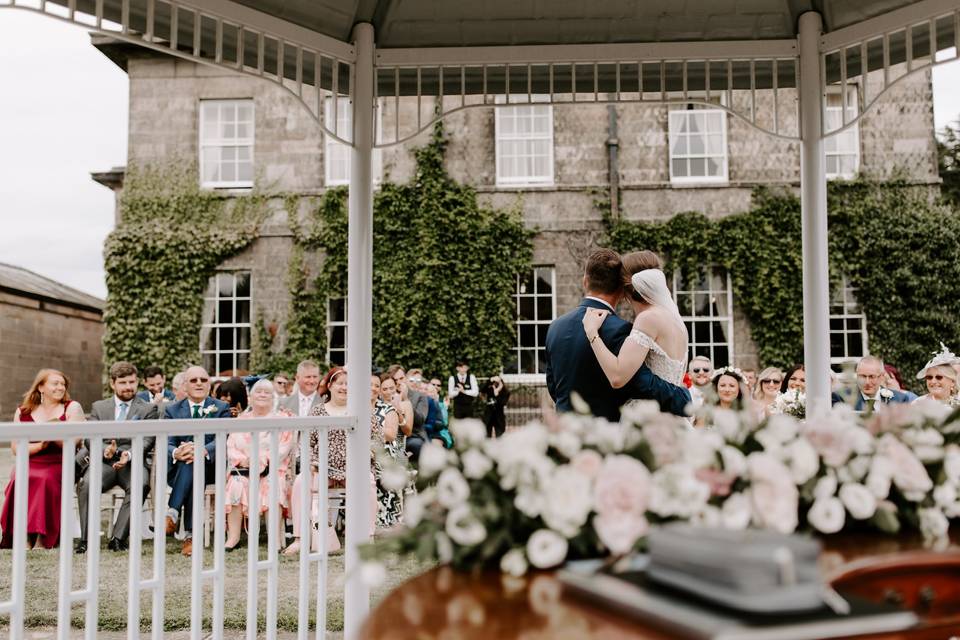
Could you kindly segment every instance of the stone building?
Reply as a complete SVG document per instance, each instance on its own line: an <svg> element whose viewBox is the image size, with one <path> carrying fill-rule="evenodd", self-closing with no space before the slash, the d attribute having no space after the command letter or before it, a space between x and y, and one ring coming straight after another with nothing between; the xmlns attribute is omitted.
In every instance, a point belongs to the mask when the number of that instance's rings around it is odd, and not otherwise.
<svg viewBox="0 0 960 640"><path fill-rule="evenodd" d="M467 108L446 118L448 170L456 180L474 185L482 201L496 207L521 207L525 223L538 229L534 247L534 273L517 276L517 346L503 369L515 382L542 382L543 337L551 319L578 304L583 260L602 234L602 213L595 202L608 198L613 212L627 219L663 219L691 210L716 218L749 209L752 190L760 184L795 189L799 186L799 143L767 135L722 109L678 104L548 105ZM199 161L202 186L231 193L258 185L307 198L348 180L349 156L345 147L325 137L299 101L274 84L151 52L109 39L95 38L93 43L127 72L130 81L129 162L154 163L185 157ZM832 177L898 177L934 190L939 185L930 72L922 72L900 80L857 125L827 141L827 167ZM270 323L283 318L288 302L285 261L276 259L288 253L293 239L280 202L254 245L224 263L218 286L212 288L202 347L208 367L216 371L246 368L253 316L262 312ZM675 293L691 327L692 351L712 356L716 364L759 365L747 323L733 298L728 274L709 269L702 282L674 282ZM869 348L866 320L855 305L855 292L846 287L837 292L836 361L861 355ZM377 152L380 180L407 181L414 169L411 147L425 143L427 133L409 142ZM342 359L345 331L342 301L331 301L329 315L330 361ZM795 125L795 94L780 92L778 117ZM827 121L839 122L843 107L840 94L829 94L826 112ZM388 131L397 116L393 102L381 103L380 126ZM233 301L233 322L220 322L213 314L214 307ZM417 100L400 101L401 119L416 118ZM846 109L855 115L864 90L852 90ZM770 107L772 97L758 91L758 105ZM350 118L344 104L337 117Z"/></svg>
<svg viewBox="0 0 960 640"><path fill-rule="evenodd" d="M102 374L103 301L99 299L22 268L0 263L0 375L0 421L12 420L16 409L40 368L54 368L62 370L71 381L69 394L88 411L92 402L103 397Z"/></svg>

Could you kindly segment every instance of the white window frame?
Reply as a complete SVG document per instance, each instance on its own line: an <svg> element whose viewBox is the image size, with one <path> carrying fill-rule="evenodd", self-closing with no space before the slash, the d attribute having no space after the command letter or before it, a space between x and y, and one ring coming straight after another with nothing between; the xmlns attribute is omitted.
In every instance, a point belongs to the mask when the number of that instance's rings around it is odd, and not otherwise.
<svg viewBox="0 0 960 640"><path fill-rule="evenodd" d="M253 302L254 297L252 271L245 269L217 271L211 278L204 296L204 305L209 302L213 304L213 314L212 323L204 308L200 334L199 346L201 361L205 362L208 355L213 355L216 370L209 372L212 377L221 379L219 366L220 356L224 354L232 354L233 370L238 370L238 355L247 354L247 370L249 370L249 361L253 336ZM228 328L234 331L234 345L232 349L221 349L219 343L219 330ZM219 279L221 275L230 275L233 280L233 294L228 297L220 297ZM226 300L232 301L232 322L219 322L219 303ZM236 277L242 274L247 274L249 286L249 296L237 296ZM248 303L248 322L237 322L237 301ZM237 331L242 329L246 329L248 333L247 348L243 349L236 347L239 343ZM211 349L205 348L204 341L209 336L215 348Z"/></svg>
<svg viewBox="0 0 960 640"><path fill-rule="evenodd" d="M865 356L869 355L869 340L866 314L856 297L856 288L851 286L845 274L841 279L839 290L833 291L831 297L829 319L832 326L834 320L840 320L843 326L840 330L834 330L831 326L829 332L831 348L830 361L832 365L840 365L856 361ZM860 355L851 355L848 351L848 336L857 334L859 332L862 346ZM832 349L832 336L840 334L843 338L844 356L834 356ZM859 320L861 329L857 331L848 329L848 320Z"/></svg>
<svg viewBox="0 0 960 640"><path fill-rule="evenodd" d="M727 112L723 109L700 108L692 109L683 109L677 108L668 110L668 164L671 183L678 185L701 184L725 184L729 182L729 153L727 129ZM675 116L689 117L690 114L698 114L719 115L721 126L722 146L722 174L717 176L678 176L674 174L674 159L703 159L706 163L708 159L721 157L719 154L710 154L705 152L701 154L674 154L674 141L677 136L687 135L680 132ZM706 139L703 146L706 150ZM709 135L707 131L703 136Z"/></svg>
<svg viewBox="0 0 960 640"><path fill-rule="evenodd" d="M531 267L533 273L534 291L521 291L525 274L517 274L515 289L513 296L515 307L515 344L511 351L510 358L514 360L517 370L521 371L522 355L523 350L535 352L541 348L539 344L535 347L525 346L521 343L521 326L532 326L536 337L539 326L548 327L557 316L556 269L555 265L535 265ZM538 270L547 270L549 274L551 290L549 295L551 300L550 311L551 315L549 319L539 318L539 306L536 298L547 297L538 291L537 284L537 276ZM537 371L532 373L523 373L503 374L504 380L515 384L546 384L546 373ZM533 299L534 319L520 319L520 297L527 297ZM539 360L535 357L535 362L539 367Z"/></svg>
<svg viewBox="0 0 960 640"><path fill-rule="evenodd" d="M527 96L510 96L510 102L508 106L505 96L496 96L496 103L505 105L495 107L495 165L496 185L512 187L529 186L552 186L555 182L554 119L553 105L549 104L549 96L533 95L528 103ZM502 175L501 148L501 143L508 140L548 140L548 173L541 175L521 176L506 176ZM515 114L520 108L529 110L537 107L545 107L549 133L545 135L537 134L513 134L506 136L501 133L502 129L501 120L506 110L513 110Z"/></svg>
<svg viewBox="0 0 960 640"><path fill-rule="evenodd" d="M687 327L689 336L688 355L688 361L697 355L704 355L698 353L697 347L706 347L710 350L708 355L716 368L733 365L735 361L735 348L734 319L732 288L732 280L729 272L725 272L714 266L708 266L705 271L707 286L707 290L697 289L680 289L680 280L678 271L674 271L672 278L672 288L674 301L679 304L679 297L683 295L692 296L691 315L682 315L682 319ZM697 322L716 322L723 325L727 340L723 342L712 341L700 343L696 341L696 334L693 325ZM696 314L696 295L705 295L709 297L708 315L702 316ZM719 295L726 297L726 307L728 311L726 315L713 315L713 300ZM728 355L728 361L725 365L716 361L715 348L719 346L726 346ZM725 290L715 290L713 286L715 271L720 271L725 281Z"/></svg>
<svg viewBox="0 0 960 640"><path fill-rule="evenodd" d="M255 127L256 121L255 104L253 98L239 98L235 99L205 99L199 101L198 147L199 151L199 175L201 187L212 189L248 189L254 187L253 172L255 165ZM251 179L227 181L223 180L205 180L206 171L205 150L212 148L222 149L227 147L240 148L250 147ZM215 104L219 107L222 115L222 107L230 105L236 108L242 103L249 105L251 113L250 130L250 137L219 138L205 139L204 132L208 125L205 106Z"/></svg>
<svg viewBox="0 0 960 640"><path fill-rule="evenodd" d="M347 353L348 327L348 305L347 296L341 297L327 297L327 304L326 333L326 360L328 364L333 362L331 355L334 351L343 353L343 361L342 366L346 364ZM342 326L344 330L344 339L343 348L334 350L331 349L332 338L334 329ZM332 303L339 300L343 301L344 316L343 320L332 320Z"/></svg>
<svg viewBox="0 0 960 640"><path fill-rule="evenodd" d="M324 178L326 186L340 186L349 185L352 159L349 152L352 149L324 132ZM334 105L333 99L328 97L325 101L324 110L324 122L327 129L334 131L344 140L351 141L353 133L352 120L352 101L348 98L337 99L336 107L337 127L333 127ZM332 171L333 167L331 160L335 152L339 152L345 149L348 159L345 176L335 176ZM382 150L375 148L372 155L372 178L374 184L380 184L382 180ZM376 111L377 124L376 128L378 143L382 129L382 110L378 101Z"/></svg>
<svg viewBox="0 0 960 640"><path fill-rule="evenodd" d="M824 146L825 168L828 164L827 159L834 157L838 158L851 156L855 157L854 170L848 173L834 172L826 172L827 179L853 179L859 174L861 161L861 141L858 121L854 123L844 132L826 136L824 140ZM837 87L827 87L827 97L824 102L824 112L825 130L832 132L843 127L843 105L829 105L830 97L842 97L841 89ZM848 86L846 106L848 122L852 122L859 112L859 90L857 85ZM849 133L854 140L853 149L841 150L828 150L828 142L841 140L844 133ZM836 118L835 126L831 127L829 123L831 117Z"/></svg>

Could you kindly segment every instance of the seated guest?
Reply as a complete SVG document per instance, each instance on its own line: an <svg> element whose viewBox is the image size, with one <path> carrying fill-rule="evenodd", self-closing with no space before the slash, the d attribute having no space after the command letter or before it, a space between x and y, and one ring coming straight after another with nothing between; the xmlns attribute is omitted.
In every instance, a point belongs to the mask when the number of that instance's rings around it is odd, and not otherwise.
<svg viewBox="0 0 960 640"><path fill-rule="evenodd" d="M304 360L298 364L295 380L296 391L280 401L280 406L294 416L305 417L310 415L313 408L324 402L317 392L318 385L321 379L319 366L312 361Z"/></svg>
<svg viewBox="0 0 960 640"><path fill-rule="evenodd" d="M140 392L136 395L144 401L157 404L164 400L169 401L176 400L174 392L165 388L165 377L161 368L157 366L149 366L144 371L144 376L143 383L146 390Z"/></svg>
<svg viewBox="0 0 960 640"><path fill-rule="evenodd" d="M215 397L225 402L230 406L231 417L236 417L246 410L248 405L248 395L246 387L242 379L238 377L234 377L222 382L215 392Z"/></svg>
<svg viewBox="0 0 960 640"><path fill-rule="evenodd" d="M284 551L285 556L299 553L301 535L300 522L303 506L300 500L301 483L309 481L312 492L321 469L319 446L320 431L310 431L310 476L306 477L303 463L294 484L291 497L291 509L294 540ZM316 391L327 400L313 408L311 416L347 416L347 374L345 368L334 366L324 377ZM346 477L346 432L341 429L329 429L327 433L328 446L327 467L327 486L332 487L345 487ZM376 462L375 456L371 454L370 493L370 536L374 533L377 511L376 483L374 472ZM383 434L376 416L371 415L371 449L382 448ZM332 527L327 527L327 551L334 551L340 549L340 544Z"/></svg>
<svg viewBox="0 0 960 640"><path fill-rule="evenodd" d="M273 380L275 403L274 411L278 408L281 401L287 398L292 391L292 385L288 374L281 372L275 375Z"/></svg>
<svg viewBox="0 0 960 640"><path fill-rule="evenodd" d="M752 397L754 391L756 387L757 379L757 371L753 368L741 368L743 375L746 389L748 397Z"/></svg>
<svg viewBox="0 0 960 640"><path fill-rule="evenodd" d="M758 420L762 420L771 415L773 404L780 392L780 388L782 384L784 376L783 371L776 367L767 367L760 372L759 379L753 394L755 410Z"/></svg>
<svg viewBox="0 0 960 640"><path fill-rule="evenodd" d="M372 434L381 433L384 441L372 444L375 455L377 449L382 450L395 462L406 465L407 459L405 450L395 445L396 441L404 437L398 426L398 414L395 407L381 399L381 383L380 376L371 374L371 419L378 424L372 426ZM376 526L386 528L400 524L402 512L402 492L394 492L383 487L379 480L379 467L377 464L375 472L377 479L377 497L378 505ZM389 383L393 384L392 378Z"/></svg>
<svg viewBox="0 0 960 640"><path fill-rule="evenodd" d="M803 364L795 364L787 370L780 388L781 394L789 390L798 390L805 393L805 369Z"/></svg>
<svg viewBox="0 0 960 640"><path fill-rule="evenodd" d="M435 377L430 379L429 384L436 391L437 397L441 410L441 418L444 426L449 427L449 402L443 395L443 386L441 380Z"/></svg>
<svg viewBox="0 0 960 640"><path fill-rule="evenodd" d="M892 365L885 363L884 366L885 373L884 382L884 386L892 390L901 392L907 395L909 403L915 401L918 396L911 391L904 388L904 382L898 369Z"/></svg>
<svg viewBox="0 0 960 640"><path fill-rule="evenodd" d="M452 448L453 444L452 435L442 420L442 412L437 391L430 385L424 381L419 369L412 369L408 374L408 384L410 389L419 393L427 398L428 406L427 416L423 424L423 428L428 438L442 444L447 448Z"/></svg>
<svg viewBox="0 0 960 640"><path fill-rule="evenodd" d="M865 356L857 363L856 370L858 391L854 405L854 409L859 412L872 413L880 409L881 405L890 403L899 404L909 402L909 397L901 392L885 388L882 384L886 374L883 360L873 356Z"/></svg>
<svg viewBox="0 0 960 640"><path fill-rule="evenodd" d="M101 489L104 493L119 485L124 491L124 499L114 525L112 538L108 543L108 549L118 551L126 549L129 527L132 475L132 465L144 465L142 498L147 498L150 486L149 467L146 462L154 447L155 437L145 436L143 446L143 459L132 461L132 439L120 437L103 441ZM146 401L136 395L138 381L137 368L129 362L116 362L109 370L111 388L114 392L113 397L94 402L90 414L91 420L106 421L131 421L158 418L158 405ZM85 553L87 548L88 513L90 476L93 468L91 464L77 484L78 505L80 520L81 536L76 545L76 553ZM89 440L85 440L84 447L89 452Z"/></svg>
<svg viewBox="0 0 960 640"><path fill-rule="evenodd" d="M186 372L182 371L175 375L171 384L172 390L174 394L174 399L167 402L178 402L187 397L186 382Z"/></svg>
<svg viewBox="0 0 960 640"><path fill-rule="evenodd" d="M429 439L424 427L429 411L429 402L427 397L408 387L405 368L398 364L393 364L387 370L387 374L394 379L399 393L404 400L409 400L412 415L401 417L400 427L406 431L406 426L412 424L411 430L406 439L406 448L410 456L410 461L414 463L418 462L420 449Z"/></svg>
<svg viewBox="0 0 960 640"><path fill-rule="evenodd" d="M31 549L39 545L49 549L59 545L60 527L63 441L59 440L29 441L27 450L19 450L16 442L10 443L13 455L28 455L28 478L22 479L27 483L27 503L26 516L27 546ZM68 393L69 381L62 372L52 369L42 369L38 373L14 415L14 422L27 422L42 423L46 422L85 421L84 413L79 403L71 400ZM5 492L0 521L2 532L0 548L11 548L13 544L15 470L14 466ZM67 446L75 446L71 441L67 441Z"/></svg>
<svg viewBox="0 0 960 640"><path fill-rule="evenodd" d="M389 374L385 373L380 375L380 389L379 396L382 403L390 406L397 421L397 434L392 440L385 437L385 445L390 456L398 460L407 458L406 445L406 439L412 432L412 420L408 420L407 416L412 416L412 407L409 401L401 398L394 380Z"/></svg>
<svg viewBox="0 0 960 640"><path fill-rule="evenodd" d="M958 388L958 374L953 365L957 360L956 356L945 346L941 343L942 350L933 357L917 375L917 379L925 381L928 393L918 398L918 400L930 400L946 404L951 404L955 402Z"/></svg>
<svg viewBox="0 0 960 640"><path fill-rule="evenodd" d="M204 463L205 484L215 479L215 438L213 434L205 434L203 446L195 450L193 436L169 436L167 444L168 465L167 482L171 488L165 525L166 534L171 535L176 529L181 509L184 510L184 525L187 536L183 543L182 554L189 557L192 553L192 530L193 464L196 456L202 456ZM165 418L170 419L182 419L227 418L231 417L229 406L224 402L209 397L210 387L210 378L206 370L198 366L191 366L185 371L187 396L184 400L168 405L165 410Z"/></svg>
<svg viewBox="0 0 960 640"><path fill-rule="evenodd" d="M225 488L225 511L227 515L227 537L225 549L230 552L239 544L244 517L249 518L249 480L251 469L252 440L255 434L249 433L231 433L227 440L228 476ZM270 460L270 432L259 432L258 441L259 446L257 472L260 477L259 490L259 514L267 513L270 503L269 466L277 468L277 498L281 513L279 520L281 524L289 508L289 496L292 479L290 472L296 442L295 431L283 431L278 435L278 460ZM283 410L276 412L273 408L275 399L274 385L268 379L261 379L253 385L250 396L250 408L239 415L240 419L254 418L289 417L290 413Z"/></svg>

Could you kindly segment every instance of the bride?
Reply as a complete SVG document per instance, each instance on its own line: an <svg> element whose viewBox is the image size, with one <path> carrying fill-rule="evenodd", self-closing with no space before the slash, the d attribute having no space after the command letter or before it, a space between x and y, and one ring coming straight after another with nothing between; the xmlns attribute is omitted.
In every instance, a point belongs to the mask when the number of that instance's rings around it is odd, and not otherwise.
<svg viewBox="0 0 960 640"><path fill-rule="evenodd" d="M602 341L595 338L609 311L589 308L584 315L582 323L595 355L612 387L620 388L626 385L645 362L654 374L667 382L681 386L686 367L688 333L667 284L663 271L658 268L646 268L643 257L650 252L638 252L624 256L624 292L636 315L632 332L624 343L618 355L614 355Z"/></svg>

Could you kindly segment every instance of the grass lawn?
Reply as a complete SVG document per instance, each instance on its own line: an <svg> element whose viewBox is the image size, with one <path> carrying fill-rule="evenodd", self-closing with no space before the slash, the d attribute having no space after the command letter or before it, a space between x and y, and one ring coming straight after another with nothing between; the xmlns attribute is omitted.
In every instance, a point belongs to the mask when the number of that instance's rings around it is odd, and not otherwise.
<svg viewBox="0 0 960 640"><path fill-rule="evenodd" d="M49 628L57 625L58 550L36 550L27 552L26 608L26 626L30 628ZM126 628L128 566L126 552L116 553L103 549L101 553L99 589L99 630L116 631ZM180 544L172 540L168 544L166 562L165 629L169 631L188 629L190 622L191 560L180 555ZM225 555L225 629L246 629L247 565L246 548ZM281 555L279 569L278 610L278 629L297 631L298 579L298 556L288 558ZM330 556L327 580L327 630L343 631L343 586L344 578L343 555ZM429 567L411 559L397 559L387 564L387 582L371 592L374 603L399 584ZM11 552L3 549L0 553L0 600L10 597ZM74 556L74 589L82 588L86 573L86 556ZM141 630L149 630L152 601L150 593L143 593L141 600ZM260 572L259 625L263 630L266 603L267 572ZM212 584L205 581L204 628L210 628ZM143 561L145 579L152 570L152 542L146 540ZM82 629L84 622L83 604L73 607L72 626ZM316 566L312 574L311 603L315 602ZM212 565L212 553L208 549L205 555L206 569ZM310 618L311 628L315 627L316 613L311 610ZM0 626L8 626L8 616L1 616Z"/></svg>

